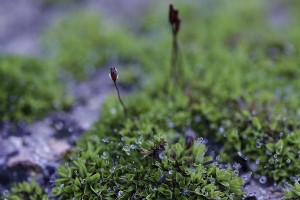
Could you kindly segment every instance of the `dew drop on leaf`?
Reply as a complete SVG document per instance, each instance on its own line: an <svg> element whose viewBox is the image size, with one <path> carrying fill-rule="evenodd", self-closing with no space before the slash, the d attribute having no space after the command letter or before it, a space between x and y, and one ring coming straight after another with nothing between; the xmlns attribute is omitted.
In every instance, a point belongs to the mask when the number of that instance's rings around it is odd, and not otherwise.
<svg viewBox="0 0 300 200"><path fill-rule="evenodd" d="M166 157L164 153L163 152L159 154L159 158L162 159L164 159Z"/></svg>
<svg viewBox="0 0 300 200"><path fill-rule="evenodd" d="M265 184L267 182L267 178L265 176L261 176L259 179L259 181L261 184Z"/></svg>
<svg viewBox="0 0 300 200"><path fill-rule="evenodd" d="M121 197L122 196L124 192L121 190L118 192L118 197Z"/></svg>

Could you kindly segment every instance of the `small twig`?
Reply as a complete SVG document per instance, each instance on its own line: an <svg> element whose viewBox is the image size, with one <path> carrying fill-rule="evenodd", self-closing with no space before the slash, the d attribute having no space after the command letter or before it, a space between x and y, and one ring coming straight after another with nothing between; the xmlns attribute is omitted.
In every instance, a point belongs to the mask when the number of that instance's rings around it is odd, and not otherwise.
<svg viewBox="0 0 300 200"><path fill-rule="evenodd" d="M119 101L124 111L125 115L127 115L127 111L125 106L121 98L121 96L119 90L119 89L116 82L118 78L118 73L116 68L114 67L112 67L111 66L109 75L110 77L114 83L115 87L117 91Z"/></svg>

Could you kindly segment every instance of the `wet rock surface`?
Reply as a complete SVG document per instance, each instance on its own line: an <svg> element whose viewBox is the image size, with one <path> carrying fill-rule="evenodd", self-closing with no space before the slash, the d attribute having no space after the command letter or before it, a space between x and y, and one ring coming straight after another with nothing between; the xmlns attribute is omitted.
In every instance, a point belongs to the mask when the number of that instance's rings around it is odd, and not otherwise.
<svg viewBox="0 0 300 200"><path fill-rule="evenodd" d="M61 112L53 113L43 119L27 125L23 123L19 124L2 123L0 131L0 145L1 149L0 154L0 192L7 191L13 182L28 180L30 176L34 175L40 184L50 191L51 181L54 177L56 172L56 168L62 161L62 157L74 146L76 141L81 134L90 129L94 122L99 119L100 108L106 97L113 89L113 87L105 69L95 71L95 76L85 82L73 85L71 91L75 97L77 102L81 99L85 99L84 103L75 103L74 107L69 112ZM84 91L79 93L75 91Z"/></svg>

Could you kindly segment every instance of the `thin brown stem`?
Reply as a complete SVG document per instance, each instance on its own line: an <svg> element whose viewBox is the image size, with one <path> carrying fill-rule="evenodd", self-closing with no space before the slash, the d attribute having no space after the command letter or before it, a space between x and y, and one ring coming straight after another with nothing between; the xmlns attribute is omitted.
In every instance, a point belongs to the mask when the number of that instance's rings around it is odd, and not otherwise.
<svg viewBox="0 0 300 200"><path fill-rule="evenodd" d="M127 115L127 111L125 106L121 98L120 94L116 81L114 81L114 84L117 91L118 97L119 100L123 108L125 115Z"/></svg>

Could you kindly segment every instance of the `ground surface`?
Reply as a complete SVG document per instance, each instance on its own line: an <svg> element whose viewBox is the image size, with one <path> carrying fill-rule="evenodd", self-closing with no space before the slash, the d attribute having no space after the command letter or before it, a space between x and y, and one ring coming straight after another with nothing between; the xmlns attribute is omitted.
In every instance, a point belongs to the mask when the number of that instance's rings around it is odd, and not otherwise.
<svg viewBox="0 0 300 200"><path fill-rule="evenodd" d="M113 86L108 78L107 67L97 71L88 80L78 83L71 80L68 84L69 90L75 97L75 103L70 111L56 112L50 114L44 118L28 124L17 123L17 129L13 129L11 124L1 124L0 131L0 145L3 150L0 154L0 191L6 193L11 183L16 180L25 180L27 175L31 172L37 173L39 178L43 181L49 191L56 173L56 168L61 162L60 157L68 152L75 143L78 137L85 131L91 129L94 122L98 120L102 104L106 98L113 90ZM33 1L29 3L25 1L18 1L18 3L10 1L2 1L0 9L0 52L39 56L43 56L41 49L40 35L49 24L71 10L75 10L79 8L86 7L91 10L96 10L105 14L110 21L110 16L121 21L128 20L131 25L138 22L139 16L149 8L149 3L145 1L139 3L128 0L123 2L109 1L92 1L80 2L74 5L67 4L60 6L55 5L48 7L37 1ZM245 181L245 190L248 194L247 197L260 200L267 199L281 199L283 192L280 187L273 186L273 183L264 183L258 178L248 171L241 175ZM270 23L278 28L288 20L288 15L285 10L279 6L270 3L271 11L268 16ZM132 10L138 10L138 12L132 12Z"/></svg>

